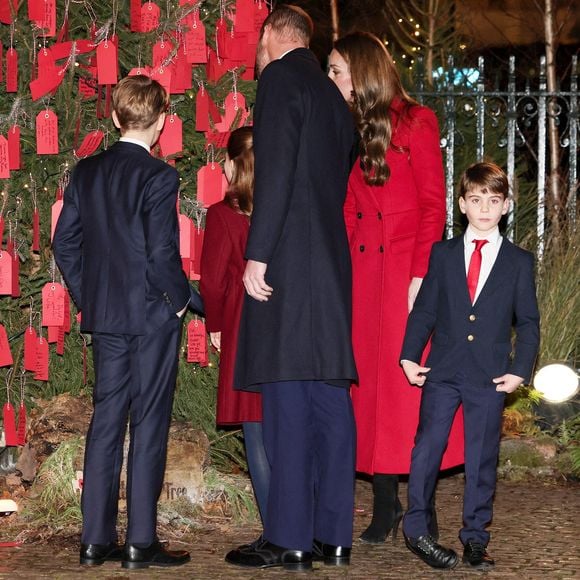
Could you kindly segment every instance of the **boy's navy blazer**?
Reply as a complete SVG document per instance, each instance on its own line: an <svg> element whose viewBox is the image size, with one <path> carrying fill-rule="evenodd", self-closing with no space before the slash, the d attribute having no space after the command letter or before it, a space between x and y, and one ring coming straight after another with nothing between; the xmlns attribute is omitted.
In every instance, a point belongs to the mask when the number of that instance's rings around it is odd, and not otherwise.
<svg viewBox="0 0 580 580"><path fill-rule="evenodd" d="M53 243L54 256L76 305L82 312L81 331L138 335L153 331L174 316L191 300L193 309L201 309L201 299L190 286L182 269L178 243L179 237L176 204L179 180L177 171L166 163L151 156L143 146L127 142L118 142L106 151L80 161L74 170L64 195L64 203L55 232Z"/></svg>
<svg viewBox="0 0 580 580"><path fill-rule="evenodd" d="M532 254L516 246L504 237L494 265L475 303L471 304L467 286L464 253L464 235L435 244L432 249L428 271L409 317L402 350L401 358L419 363L427 341L432 336L431 349L425 365L431 368L427 376L431 381L448 381L461 371L473 385L490 386L493 378L509 373L525 378L526 383L530 379L539 345L539 319L534 278L534 258ZM512 346L512 327L517 335Z"/></svg>

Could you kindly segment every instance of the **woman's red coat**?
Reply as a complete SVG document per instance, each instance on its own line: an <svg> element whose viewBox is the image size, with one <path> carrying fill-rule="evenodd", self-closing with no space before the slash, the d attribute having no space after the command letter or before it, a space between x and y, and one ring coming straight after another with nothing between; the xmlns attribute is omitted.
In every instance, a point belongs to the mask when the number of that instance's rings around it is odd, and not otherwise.
<svg viewBox="0 0 580 580"><path fill-rule="evenodd" d="M409 385L399 364L400 353L408 314L407 297L411 277L425 277L432 244L442 238L446 216L444 178L437 119L430 109L420 106L413 106L406 117L402 116L404 108L401 101L395 101L391 107L394 130L392 144L385 156L392 175L384 186L370 186L365 183L358 158L350 176L345 208L345 215L353 266L353 344L360 385L351 388L357 428L357 471L368 473L409 473L411 452L418 423L421 390ZM457 414L443 461L442 469L463 464L463 423L461 409Z"/></svg>

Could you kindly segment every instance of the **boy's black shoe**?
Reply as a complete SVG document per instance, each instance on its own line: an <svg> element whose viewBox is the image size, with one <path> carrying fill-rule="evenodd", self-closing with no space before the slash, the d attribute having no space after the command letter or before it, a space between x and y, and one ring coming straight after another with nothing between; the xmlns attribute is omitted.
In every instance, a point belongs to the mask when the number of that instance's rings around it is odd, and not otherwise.
<svg viewBox="0 0 580 580"><path fill-rule="evenodd" d="M172 551L165 548L161 542L157 541L146 548L141 548L137 546L126 544L125 551L122 562L122 567L128 569L138 569L149 568L150 566L163 567L170 567L182 565L190 561L190 555L187 551L183 550Z"/></svg>
<svg viewBox="0 0 580 580"><path fill-rule="evenodd" d="M436 542L432 536L428 535L422 536L418 538L409 538L404 533L405 542L408 549L430 566L434 568L443 569L450 569L455 567L458 561L458 557L455 551L444 547Z"/></svg>
<svg viewBox="0 0 580 580"><path fill-rule="evenodd" d="M244 567L258 568L281 567L287 570L293 570L297 571L308 570L312 569L312 552L308 552L299 550L288 549L276 545L266 540L262 539L252 543L243 545L229 552L225 557L225 561L231 564Z"/></svg>
<svg viewBox="0 0 580 580"><path fill-rule="evenodd" d="M495 565L494 561L487 552L486 547L482 544L474 542L468 542L464 547L462 562L474 569L489 569Z"/></svg>
<svg viewBox="0 0 580 580"><path fill-rule="evenodd" d="M119 561L123 558L124 548L115 543L110 543L105 545L97 544L81 544L80 555L80 564L85 565L94 566L101 565L107 561Z"/></svg>
<svg viewBox="0 0 580 580"><path fill-rule="evenodd" d="M350 564L351 551L351 547L336 546L328 544L325 544L315 539L313 543L313 547L312 552L314 561L323 561L325 565L338 566L345 566Z"/></svg>

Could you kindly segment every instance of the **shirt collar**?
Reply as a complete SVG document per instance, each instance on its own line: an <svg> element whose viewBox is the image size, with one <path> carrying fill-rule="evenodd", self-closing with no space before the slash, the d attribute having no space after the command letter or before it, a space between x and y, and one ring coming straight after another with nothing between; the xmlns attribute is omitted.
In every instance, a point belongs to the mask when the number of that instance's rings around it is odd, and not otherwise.
<svg viewBox="0 0 580 580"><path fill-rule="evenodd" d="M133 144L138 145L144 148L149 152L150 152L150 146L146 143L143 141L136 139L128 137L120 137L119 141L122 142L132 143Z"/></svg>
<svg viewBox="0 0 580 580"><path fill-rule="evenodd" d="M501 237L498 225L487 234L489 235L483 237L476 235L472 228L469 224L465 232L464 240L465 246L470 247L474 239L486 239L490 243L497 244Z"/></svg>
<svg viewBox="0 0 580 580"><path fill-rule="evenodd" d="M293 51L301 47L295 47L283 53L278 59L279 60L281 59L288 54Z"/></svg>

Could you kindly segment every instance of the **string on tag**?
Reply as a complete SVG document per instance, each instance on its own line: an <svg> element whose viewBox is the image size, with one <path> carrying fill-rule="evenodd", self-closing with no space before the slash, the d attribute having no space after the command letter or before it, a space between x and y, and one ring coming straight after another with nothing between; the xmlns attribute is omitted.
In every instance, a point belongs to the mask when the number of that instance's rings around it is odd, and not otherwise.
<svg viewBox="0 0 580 580"><path fill-rule="evenodd" d="M215 149L213 144L209 143L207 147L206 164L207 165L211 164L211 168L214 169L215 165Z"/></svg>
<svg viewBox="0 0 580 580"><path fill-rule="evenodd" d="M229 71L232 75L232 82L233 88L232 88L234 104L234 111L238 111L239 107L238 106L238 93L237 89L238 73L238 69L239 68L235 67L234 68L229 70Z"/></svg>

